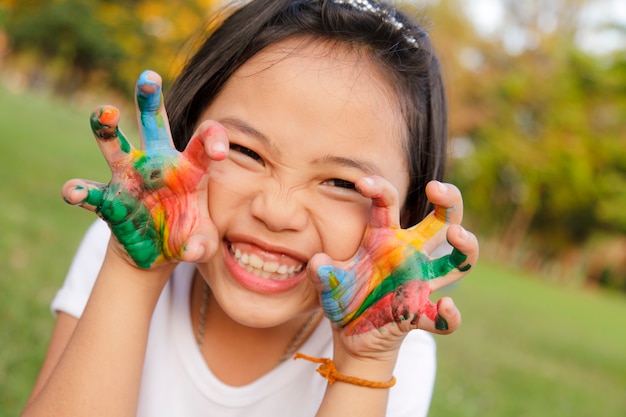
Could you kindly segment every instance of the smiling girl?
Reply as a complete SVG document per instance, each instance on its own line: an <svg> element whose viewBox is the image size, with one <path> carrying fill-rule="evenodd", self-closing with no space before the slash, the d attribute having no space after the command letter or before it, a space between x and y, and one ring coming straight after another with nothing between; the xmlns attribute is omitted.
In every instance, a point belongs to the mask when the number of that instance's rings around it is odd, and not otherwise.
<svg viewBox="0 0 626 417"><path fill-rule="evenodd" d="M389 5L369 0L255 0L235 10L203 43L169 92L167 105L171 129L161 99L161 77L147 70L138 80L136 96L143 149L135 149L118 128L119 111L106 105L92 114L92 129L113 174L109 185L73 179L62 189L65 200L96 212L103 220L92 225L78 251L64 285L52 303L57 319L48 354L23 416L339 416L426 416L433 387L435 364L433 339L427 332L449 334L460 325L460 314L449 297L432 304L429 293L464 276L479 254L475 237L461 227L462 201L458 189L441 182L445 157L446 109L439 65L425 30ZM428 255L447 240L455 250L437 260Z"/></svg>

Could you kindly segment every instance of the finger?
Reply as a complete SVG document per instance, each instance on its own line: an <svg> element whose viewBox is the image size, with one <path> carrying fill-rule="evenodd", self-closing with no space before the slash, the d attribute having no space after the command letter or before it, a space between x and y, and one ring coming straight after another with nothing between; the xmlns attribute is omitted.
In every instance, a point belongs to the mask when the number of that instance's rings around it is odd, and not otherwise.
<svg viewBox="0 0 626 417"><path fill-rule="evenodd" d="M411 236L412 244L414 247L425 254L429 254L431 253L445 242L445 233L448 227L448 223L441 219L435 212L432 212L416 225L410 228L408 231L409 236Z"/></svg>
<svg viewBox="0 0 626 417"><path fill-rule="evenodd" d="M343 326L350 320L349 311L350 304L354 302L354 293L356 284L356 278L354 274L337 267L333 266L332 259L325 254L317 254L312 257L307 266L307 274L320 294L320 301L326 314L333 323L338 326ZM352 306L352 311L356 310L356 306Z"/></svg>
<svg viewBox="0 0 626 417"><path fill-rule="evenodd" d="M434 291L443 287L464 277L476 263L479 255L479 246L478 241L475 235L467 231L461 225L451 225L447 234L448 240L453 247L453 252L447 258L451 264L452 271L445 275L443 275L429 281L430 288Z"/></svg>
<svg viewBox="0 0 626 417"><path fill-rule="evenodd" d="M432 333L441 334L449 334L458 329L461 324L462 319L461 314L451 298L445 297L440 299L436 305L433 305L431 310L420 316L417 327Z"/></svg>
<svg viewBox="0 0 626 417"><path fill-rule="evenodd" d="M308 262L306 267L306 271L307 275L319 293L320 292L327 290L327 283L321 279L319 271L325 268L333 265L333 260L327 255L323 253L318 253L313 256Z"/></svg>
<svg viewBox="0 0 626 417"><path fill-rule="evenodd" d="M175 149L171 135L168 118L163 104L162 89L162 78L154 71L146 70L139 77L136 84L136 94L137 114L142 144L142 148L147 152L162 152Z"/></svg>
<svg viewBox="0 0 626 417"><path fill-rule="evenodd" d="M463 202L461 194L458 188L452 184L448 184L437 181L430 181L426 187L426 194L429 200L435 207L435 215L443 221L453 224L460 224L463 217Z"/></svg>
<svg viewBox="0 0 626 417"><path fill-rule="evenodd" d="M370 226L374 228L385 228L400 227L400 216L399 197L397 189L389 182L378 176L369 176L358 179L355 184L358 190L363 196L372 200L372 207L370 217Z"/></svg>
<svg viewBox="0 0 626 417"><path fill-rule="evenodd" d="M195 132L183 153L193 164L204 168L213 160L219 161L227 158L229 146L227 133L225 129L220 123L210 120L203 121Z"/></svg>
<svg viewBox="0 0 626 417"><path fill-rule="evenodd" d="M92 212L96 212L102 204L104 200L104 195L108 187L106 184L80 179L74 179L65 183L62 189L62 194L63 198L68 204L80 206Z"/></svg>
<svg viewBox="0 0 626 417"><path fill-rule="evenodd" d="M429 200L435 207L434 211L427 216L424 220L414 227L418 232L423 233L425 237L423 248L424 253L430 254L442 245L446 244L446 237L447 225L452 224L458 224L462 221L463 213L463 204L461 194L457 187L453 185L444 183L437 181L432 181L427 184L426 190L426 194Z"/></svg>
<svg viewBox="0 0 626 417"><path fill-rule="evenodd" d="M213 231L206 231L206 233L196 233L189 238L182 254L182 262L192 262L203 263L208 262L217 250L217 233Z"/></svg>
<svg viewBox="0 0 626 417"><path fill-rule="evenodd" d="M354 313L357 309L354 296L356 283L356 276L352 271L348 271L329 265L320 267L317 271L319 280L323 287L320 293L321 304L329 319L338 326L342 326L348 323L352 317L350 312Z"/></svg>
<svg viewBox="0 0 626 417"><path fill-rule="evenodd" d="M120 113L118 109L112 106L105 105L97 108L92 114L90 120L91 128L103 155L112 171L121 164L131 159L130 155L134 148L121 131L118 126L120 118Z"/></svg>

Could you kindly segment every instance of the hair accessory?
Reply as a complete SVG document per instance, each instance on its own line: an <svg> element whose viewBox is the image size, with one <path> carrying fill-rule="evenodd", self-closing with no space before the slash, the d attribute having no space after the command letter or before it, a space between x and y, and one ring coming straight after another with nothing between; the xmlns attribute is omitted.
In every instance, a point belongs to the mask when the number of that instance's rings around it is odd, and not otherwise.
<svg viewBox="0 0 626 417"><path fill-rule="evenodd" d="M398 20L396 16L389 11L367 0L331 0L336 4L341 4L348 5L363 12L372 13L380 17L385 22L391 25L397 30L402 32L405 41L415 48L420 48L416 38L409 34L402 22Z"/></svg>
<svg viewBox="0 0 626 417"><path fill-rule="evenodd" d="M318 373L328 380L329 384L331 385L338 381L347 383L358 386L373 388L378 388L382 389L394 386L397 378L393 377L388 382L378 382L345 375L338 372L334 363L330 358L316 358L305 355L301 353L297 353L294 357L294 359L304 359L316 363L321 363L317 370Z"/></svg>

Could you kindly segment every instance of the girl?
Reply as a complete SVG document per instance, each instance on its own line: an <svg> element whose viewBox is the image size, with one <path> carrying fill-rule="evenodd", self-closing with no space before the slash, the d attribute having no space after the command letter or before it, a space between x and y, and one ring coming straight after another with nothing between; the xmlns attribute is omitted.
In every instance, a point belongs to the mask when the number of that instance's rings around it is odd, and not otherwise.
<svg viewBox="0 0 626 417"><path fill-rule="evenodd" d="M104 105L92 115L92 128L113 175L108 185L81 180L68 181L63 190L65 200L94 211L104 218L89 229L52 307L59 314L44 365L23 415L156 416L426 416L434 379L434 344L427 331L444 334L457 329L461 315L448 297L433 305L428 298L430 292L462 277L478 257L477 239L461 227L462 203L458 189L434 180L442 179L446 132L446 110L439 66L426 33L404 14L372 0L254 0L236 10L210 35L184 69L168 96L171 134L161 97L160 77L148 71L139 78L136 94L143 149L135 150L118 129L119 111ZM437 260L426 256L447 239L455 250ZM425 220L431 202L436 208Z"/></svg>

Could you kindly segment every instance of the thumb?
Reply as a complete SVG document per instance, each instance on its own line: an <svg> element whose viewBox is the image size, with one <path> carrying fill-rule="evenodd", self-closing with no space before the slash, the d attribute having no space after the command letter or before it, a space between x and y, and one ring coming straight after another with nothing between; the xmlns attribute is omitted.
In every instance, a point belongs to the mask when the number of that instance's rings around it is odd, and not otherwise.
<svg viewBox="0 0 626 417"><path fill-rule="evenodd" d="M318 253L311 258L307 264L307 275L313 283L318 290L318 291L322 291L325 287L320 278L319 273L319 269L333 264L333 260L327 255L323 253Z"/></svg>
<svg viewBox="0 0 626 417"><path fill-rule="evenodd" d="M353 302L356 286L356 276L352 270L346 271L333 265L331 258L324 254L320 254L313 257L309 263L309 276L313 281L320 293L321 304L326 314L333 323L339 326L345 325L349 320L350 306Z"/></svg>

